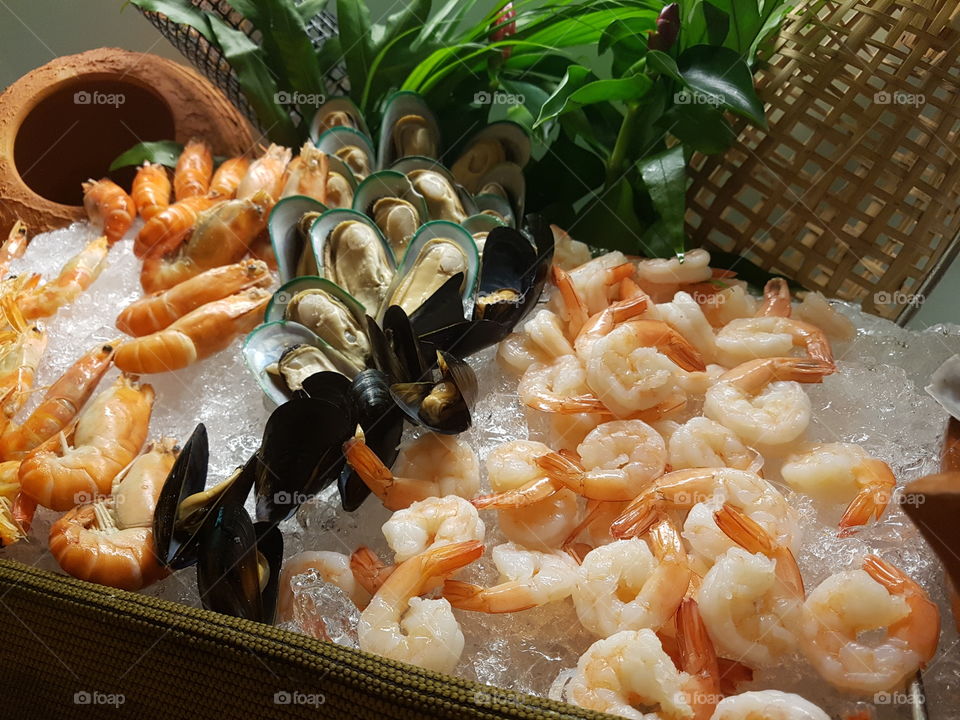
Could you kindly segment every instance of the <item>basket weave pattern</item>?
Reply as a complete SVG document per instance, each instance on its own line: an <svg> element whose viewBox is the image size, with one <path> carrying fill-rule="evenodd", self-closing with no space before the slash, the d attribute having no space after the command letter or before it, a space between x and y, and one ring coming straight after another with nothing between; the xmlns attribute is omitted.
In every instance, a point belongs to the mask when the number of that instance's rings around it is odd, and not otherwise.
<svg viewBox="0 0 960 720"><path fill-rule="evenodd" d="M902 322L910 318L960 248L960 65L960 26L956 0L809 0L800 2L785 23L775 54L759 74L760 93L767 106L769 131L744 126L735 147L723 155L695 158L689 200L688 227L693 243L740 254L765 269L785 275L824 295L862 302L865 310Z"/></svg>

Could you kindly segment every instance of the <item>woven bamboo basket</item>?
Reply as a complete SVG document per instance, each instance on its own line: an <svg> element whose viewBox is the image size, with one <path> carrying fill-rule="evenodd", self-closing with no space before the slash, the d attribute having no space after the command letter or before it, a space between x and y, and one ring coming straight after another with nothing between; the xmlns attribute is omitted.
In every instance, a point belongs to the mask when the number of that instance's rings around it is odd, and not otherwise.
<svg viewBox="0 0 960 720"><path fill-rule="evenodd" d="M745 126L734 148L724 155L697 158L689 198L688 229L695 243L740 255L765 269L785 275L805 287L833 297L862 302L864 310L904 323L912 316L960 249L960 65L960 10L955 0L809 0L799 3L785 23L775 55L759 73L760 93L767 106L769 131Z"/></svg>

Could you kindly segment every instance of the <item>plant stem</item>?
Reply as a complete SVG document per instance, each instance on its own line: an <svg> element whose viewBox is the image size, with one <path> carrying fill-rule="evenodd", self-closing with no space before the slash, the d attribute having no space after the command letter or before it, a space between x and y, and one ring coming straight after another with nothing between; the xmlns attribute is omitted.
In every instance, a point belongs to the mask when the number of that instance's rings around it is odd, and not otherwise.
<svg viewBox="0 0 960 720"><path fill-rule="evenodd" d="M607 163L604 190L609 189L620 177L623 171L623 166L632 141L637 118L641 105L634 103L628 105L626 113L620 127L613 150Z"/></svg>

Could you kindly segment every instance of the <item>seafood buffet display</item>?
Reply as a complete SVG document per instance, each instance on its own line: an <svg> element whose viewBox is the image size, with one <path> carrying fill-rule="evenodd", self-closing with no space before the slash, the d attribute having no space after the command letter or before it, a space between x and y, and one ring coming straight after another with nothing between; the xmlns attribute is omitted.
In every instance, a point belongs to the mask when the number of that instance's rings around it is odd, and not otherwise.
<svg viewBox="0 0 960 720"><path fill-rule="evenodd" d="M704 249L669 260L592 254L586 246L524 211L523 172L531 145L519 127L504 121L481 130L450 160L428 107L413 93L398 93L389 102L376 140L351 102L337 97L319 108L309 141L297 152L273 144L257 157L215 161L202 140L187 144L173 172L146 162L128 192L106 179L84 185L89 223L29 239L19 225L1 247L3 332L0 532L8 557L49 564L84 580L166 596L426 667L627 717L734 719L776 708L779 717L818 719L865 711L893 717L907 682L927 667L927 701L936 717L952 717L960 666L942 652L955 637L935 559L899 507L903 483L934 470L944 418L919 388L942 360L960 349L960 331L950 327L914 334L811 292L796 299L785 282L774 278L756 294L733 273L713 269Z"/></svg>

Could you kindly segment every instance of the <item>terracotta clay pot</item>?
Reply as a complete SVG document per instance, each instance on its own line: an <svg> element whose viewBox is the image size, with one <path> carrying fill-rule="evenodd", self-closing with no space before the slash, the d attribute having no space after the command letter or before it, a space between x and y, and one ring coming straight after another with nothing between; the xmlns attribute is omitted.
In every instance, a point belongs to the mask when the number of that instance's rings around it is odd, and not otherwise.
<svg viewBox="0 0 960 720"><path fill-rule="evenodd" d="M81 183L86 179L104 177L112 160L140 141L174 139L181 143L198 136L210 143L216 155L233 155L251 151L256 137L243 115L209 82L193 70L165 58L113 48L102 48L78 54L61 57L23 76L0 95L0 237L4 237L19 216L34 234L83 218ZM128 190L135 170L127 167L108 175Z"/></svg>

